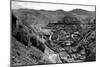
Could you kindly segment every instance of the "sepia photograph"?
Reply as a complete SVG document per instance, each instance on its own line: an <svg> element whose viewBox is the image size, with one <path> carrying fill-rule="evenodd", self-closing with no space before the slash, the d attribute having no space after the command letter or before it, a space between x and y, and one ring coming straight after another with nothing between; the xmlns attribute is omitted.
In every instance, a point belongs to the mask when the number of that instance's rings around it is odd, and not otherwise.
<svg viewBox="0 0 100 67"><path fill-rule="evenodd" d="M96 60L96 6L94 5L86 5L76 4L64 3L46 2L31 1L15 0L11 0L10 19L11 17L11 34L10 39L11 37L10 50L10 66L14 67L19 66L27 66L42 65L59 64L76 63L95 62Z"/></svg>

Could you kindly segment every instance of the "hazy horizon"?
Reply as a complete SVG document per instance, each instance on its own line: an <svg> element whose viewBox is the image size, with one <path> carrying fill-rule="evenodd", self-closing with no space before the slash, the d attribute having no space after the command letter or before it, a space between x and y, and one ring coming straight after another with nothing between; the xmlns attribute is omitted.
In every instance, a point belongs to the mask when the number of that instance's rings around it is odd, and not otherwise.
<svg viewBox="0 0 100 67"><path fill-rule="evenodd" d="M44 3L40 3L36 2L38 3L34 2L24 2L16 1L12 1L12 4L11 5L12 9L18 9L23 8L30 9L43 10L53 10L51 11L59 10L70 11L74 9L81 9L89 11L95 11L95 7L91 6L87 6L73 5L68 5L58 4Z"/></svg>

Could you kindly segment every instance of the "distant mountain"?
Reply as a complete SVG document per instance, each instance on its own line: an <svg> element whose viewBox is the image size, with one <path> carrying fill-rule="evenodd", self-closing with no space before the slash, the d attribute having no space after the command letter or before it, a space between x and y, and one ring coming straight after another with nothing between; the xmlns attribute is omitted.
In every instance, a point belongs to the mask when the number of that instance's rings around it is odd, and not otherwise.
<svg viewBox="0 0 100 67"><path fill-rule="evenodd" d="M93 16L95 13L95 11L89 11L81 9L74 9L69 12L74 13L76 13L74 14L80 15Z"/></svg>

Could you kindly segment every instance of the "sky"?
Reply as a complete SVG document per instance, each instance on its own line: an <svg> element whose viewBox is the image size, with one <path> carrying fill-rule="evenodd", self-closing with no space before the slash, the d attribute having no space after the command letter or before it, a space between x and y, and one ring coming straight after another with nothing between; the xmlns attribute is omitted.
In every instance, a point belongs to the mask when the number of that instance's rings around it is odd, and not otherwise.
<svg viewBox="0 0 100 67"><path fill-rule="evenodd" d="M34 9L38 10L42 9L47 10L57 10L61 9L65 11L69 11L77 8L78 9L82 9L90 11L95 11L95 7L93 6L84 6L80 5L82 6L78 5L69 5L65 4L67 5L63 4L57 4L45 3L31 2L24 2L16 1L12 1L11 8L12 6L12 9L27 8L28 9Z"/></svg>

